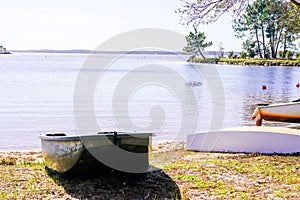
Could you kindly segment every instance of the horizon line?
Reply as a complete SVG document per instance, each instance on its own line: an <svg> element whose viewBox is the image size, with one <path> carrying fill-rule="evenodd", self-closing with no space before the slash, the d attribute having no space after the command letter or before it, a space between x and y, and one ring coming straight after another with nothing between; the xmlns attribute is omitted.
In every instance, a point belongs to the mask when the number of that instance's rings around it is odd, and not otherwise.
<svg viewBox="0 0 300 200"><path fill-rule="evenodd" d="M66 49L62 50L52 49L29 49L25 50L9 50L9 52L24 53L94 53L101 53L105 54L112 53L134 53L138 54L145 53L156 54L154 53L167 54L187 54L186 52L182 51L176 51L170 52L172 51L154 50L147 50L123 51L125 50L119 51L101 51L85 49ZM210 50L206 51L202 51L205 53L220 53L220 51L216 50ZM234 51L234 53L240 53L240 51ZM228 53L230 51L224 51L224 53Z"/></svg>

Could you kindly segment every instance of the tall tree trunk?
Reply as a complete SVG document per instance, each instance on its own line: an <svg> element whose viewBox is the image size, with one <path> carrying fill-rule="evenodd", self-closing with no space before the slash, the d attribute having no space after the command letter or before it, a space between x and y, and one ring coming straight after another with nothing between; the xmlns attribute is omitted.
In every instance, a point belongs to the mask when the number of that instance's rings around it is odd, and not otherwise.
<svg viewBox="0 0 300 200"><path fill-rule="evenodd" d="M273 36L274 36L272 32L270 35L270 37L269 41L271 53L271 57L274 58L274 40Z"/></svg>
<svg viewBox="0 0 300 200"><path fill-rule="evenodd" d="M282 36L283 32L282 34L283 28L284 27L281 27L279 32L278 33L276 40L277 41L276 46L275 52L277 56L278 53L279 43L281 42Z"/></svg>
<svg viewBox="0 0 300 200"><path fill-rule="evenodd" d="M270 56L267 55L266 48L267 50L265 43L265 33L264 28L262 23L261 26L261 31L262 37L263 43L262 41L263 45L263 48L264 58L268 58Z"/></svg>
<svg viewBox="0 0 300 200"><path fill-rule="evenodd" d="M276 58L277 54L276 56L275 49L275 32L273 28L271 31L270 43L271 47L271 54L272 58Z"/></svg>
<svg viewBox="0 0 300 200"><path fill-rule="evenodd" d="M283 58L287 57L286 56L287 49L286 51L287 47L287 34L285 34L284 38L283 51Z"/></svg>
<svg viewBox="0 0 300 200"><path fill-rule="evenodd" d="M199 46L197 46L198 51L203 59L205 59L205 57L202 52Z"/></svg>
<svg viewBox="0 0 300 200"><path fill-rule="evenodd" d="M256 27L255 29L256 41L257 42L259 54L260 58L262 58L262 54L261 50L260 43L258 35L258 31Z"/></svg>

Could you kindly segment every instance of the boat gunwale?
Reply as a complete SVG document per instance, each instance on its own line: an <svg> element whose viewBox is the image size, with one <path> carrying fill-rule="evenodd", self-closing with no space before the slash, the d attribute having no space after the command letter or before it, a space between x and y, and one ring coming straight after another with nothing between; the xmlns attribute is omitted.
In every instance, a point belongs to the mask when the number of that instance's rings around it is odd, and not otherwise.
<svg viewBox="0 0 300 200"><path fill-rule="evenodd" d="M88 135L75 135L57 136L54 135L48 136L46 134L42 134L38 137L42 140L62 141L77 141L94 139L109 138L113 139L114 138L123 138L130 137L141 138L150 137L154 135L153 133L133 133L117 132L117 135L114 135L114 133L104 133L105 132L96 134Z"/></svg>
<svg viewBox="0 0 300 200"><path fill-rule="evenodd" d="M288 106L293 105L300 104L300 102L290 102L286 103L280 103L270 104L266 106L257 106L258 109L272 107L277 107Z"/></svg>

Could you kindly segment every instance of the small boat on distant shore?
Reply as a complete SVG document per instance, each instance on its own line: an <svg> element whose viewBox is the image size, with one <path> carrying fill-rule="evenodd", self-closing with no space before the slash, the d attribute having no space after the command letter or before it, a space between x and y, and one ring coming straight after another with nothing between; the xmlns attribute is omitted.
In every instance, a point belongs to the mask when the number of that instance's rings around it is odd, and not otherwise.
<svg viewBox="0 0 300 200"><path fill-rule="evenodd" d="M0 54L11 54L11 52L7 51L3 52L0 52Z"/></svg>
<svg viewBox="0 0 300 200"><path fill-rule="evenodd" d="M12 54L6 49L8 48L3 47L5 46L0 45L0 54Z"/></svg>
<svg viewBox="0 0 300 200"><path fill-rule="evenodd" d="M81 165L83 163L90 165L100 164L116 170L131 173L143 173L147 171L149 167L149 150L151 149L152 133L136 133L114 132L101 132L91 135L85 135L81 136L77 135L67 135L63 133L45 134L40 135L42 150L46 165L51 170L60 173L68 172L77 166Z"/></svg>
<svg viewBox="0 0 300 200"><path fill-rule="evenodd" d="M265 105L257 106L255 110L252 115L252 119L256 119L256 125L260 127L262 123L262 119L272 121L289 122L296 123L300 123L300 102L298 101L293 101L295 102Z"/></svg>

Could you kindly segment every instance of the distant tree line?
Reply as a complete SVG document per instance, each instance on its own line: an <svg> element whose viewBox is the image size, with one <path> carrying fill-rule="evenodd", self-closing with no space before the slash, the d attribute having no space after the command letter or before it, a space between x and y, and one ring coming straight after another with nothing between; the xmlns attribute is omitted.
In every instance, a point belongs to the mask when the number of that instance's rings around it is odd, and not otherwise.
<svg viewBox="0 0 300 200"><path fill-rule="evenodd" d="M232 11L234 16L233 24L233 28L238 38L243 39L243 52L241 53L241 57L258 57L267 59L280 57L283 58L290 58L293 56L293 52L297 49L295 42L300 38L300 5L299 1L269 0L255 0L251 1L243 0L239 1L223 0L215 0L217 1L207 0L200 1L194 0L187 0L182 8L176 10L181 14L183 21L187 24L192 24L195 30L194 32L197 33L197 27L202 23L210 23L215 22L224 12ZM183 50L194 50L199 52L199 48L187 48L191 46L189 41L191 37L187 36L187 47ZM205 39L204 33L201 33L202 42L198 43L203 44L201 50L203 51L206 46L213 43L205 43L203 39ZM197 42L193 42L193 44L197 44ZM225 51L223 47L221 51ZM193 40L197 39L195 36Z"/></svg>
<svg viewBox="0 0 300 200"><path fill-rule="evenodd" d="M240 18L233 21L233 28L238 38L246 38L243 43L243 48L247 53L249 57L257 56L261 58L277 58L280 47L283 51L281 53L281 57L288 57L288 50L292 51L297 49L295 43L300 37L300 9L295 6L288 3L277 0L256 0L253 4L248 6L244 14Z"/></svg>

